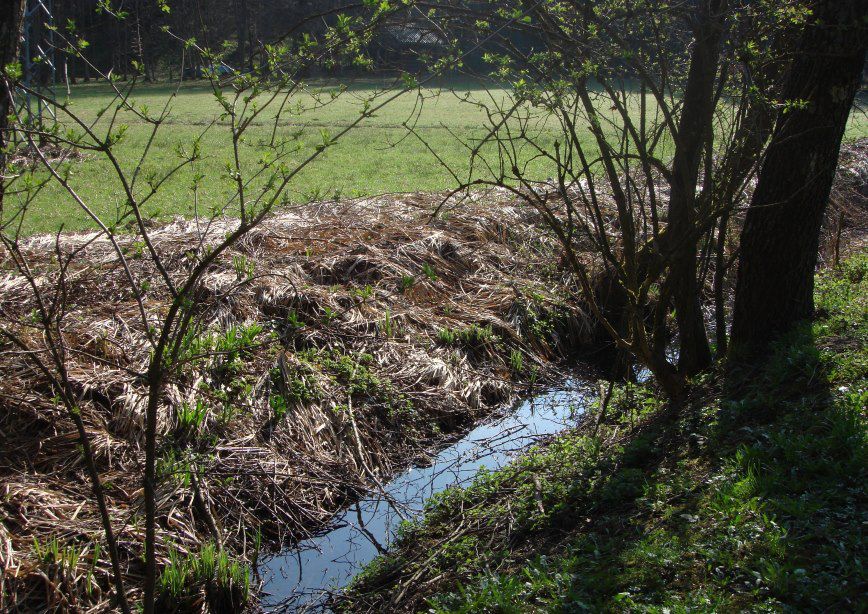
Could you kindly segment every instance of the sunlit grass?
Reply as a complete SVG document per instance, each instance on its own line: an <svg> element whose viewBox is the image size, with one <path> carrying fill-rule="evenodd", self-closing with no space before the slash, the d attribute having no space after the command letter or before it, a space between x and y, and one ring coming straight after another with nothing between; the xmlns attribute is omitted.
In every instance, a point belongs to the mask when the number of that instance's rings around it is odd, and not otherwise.
<svg viewBox="0 0 868 614"><path fill-rule="evenodd" d="M290 181L283 197L291 202L338 197L354 197L388 193L446 190L471 177L491 177L501 164L495 144L483 146L480 153L489 166L477 159L471 169L471 149L487 136L491 120L478 102L491 107L506 105L510 92L502 86L488 89L473 81L454 81L402 95L353 130ZM174 216L207 215L216 208L227 215L237 214L236 187L227 170L233 159L229 128L209 86L201 81L176 87L168 84L144 84L137 86L130 100L138 108L147 107L154 116L170 101L170 116L157 133L140 175L138 195L148 191L146 177L159 177L179 163L178 148L189 149L198 137L201 141L202 158L167 181L145 207L147 215L165 219ZM359 117L366 101L380 91L378 101L390 95L388 79L346 81L343 93L335 83L314 83L312 87L288 99L275 126L279 100L251 125L241 146L241 158L248 177L258 169L258 161L272 137L289 139L294 152L286 161L291 168L307 157L323 142L325 132L332 137ZM118 176L109 161L96 152L70 164L70 184L89 207L109 225L116 224L125 208L125 196ZM93 227L93 223L61 186L49 183L33 201L23 226L26 233L55 232L59 229L79 230ZM117 100L105 84L81 84L70 89L69 109L104 135ZM115 155L127 173L136 167L150 136L151 126L128 111L119 114L114 126L126 125L124 139L115 146ZM556 121L539 110L531 110L528 127L536 142L551 153L555 140L564 140ZM523 171L533 179L544 179L555 174L553 165L527 145L516 153ZM868 135L868 121L859 113L852 119L847 137ZM586 128L578 136L591 156L598 149ZM607 103L599 106L604 119L617 119ZM7 196L6 215L22 200ZM245 199L255 198L260 181L254 181Z"/></svg>
<svg viewBox="0 0 868 614"><path fill-rule="evenodd" d="M433 191L453 188L457 182L444 164L466 178L471 154L461 141L472 146L486 134L484 112L460 99L452 92L428 89L419 96L414 92L405 94L348 133L290 182L286 190L287 201L298 202L314 198L351 197L398 192ZM236 193L236 186L226 170L232 161L231 134L210 89L200 84L184 84L177 94L167 85L139 85L131 99L138 109L144 105L155 116L171 97L171 114L157 134L141 171L139 195L149 190L144 177L159 177L180 162L178 148L189 149L196 138L201 139L202 158L167 181L145 207L148 215L164 218L176 215L208 214L214 206L223 209ZM242 161L247 173L253 175L271 137L290 139L294 152L286 161L291 168L310 155L323 141L324 130L332 136L359 117L365 100L381 85L365 81L331 100L332 87L319 87L315 93L304 92L290 99L275 128L273 111L268 111L250 127L242 144ZM70 183L81 198L109 225L114 224L125 205L125 195L112 163L96 152L70 164ZM62 187L52 183L43 189L30 208L24 227L30 233L92 228L92 223ZM117 103L105 85L82 85L72 88L69 109L103 133L107 130L110 115ZM126 125L123 140L115 146L115 155L128 174L136 167L150 137L151 126L131 113L123 111L114 125ZM505 90L482 91L478 85L461 91L476 96L505 98ZM531 164L532 170L544 177L544 163ZM236 202L224 211L230 215L238 211ZM198 175L198 189L194 198L193 182ZM100 111L108 106L109 111L100 117ZM416 132L410 135L404 122ZM437 151L440 162L429 151Z"/></svg>

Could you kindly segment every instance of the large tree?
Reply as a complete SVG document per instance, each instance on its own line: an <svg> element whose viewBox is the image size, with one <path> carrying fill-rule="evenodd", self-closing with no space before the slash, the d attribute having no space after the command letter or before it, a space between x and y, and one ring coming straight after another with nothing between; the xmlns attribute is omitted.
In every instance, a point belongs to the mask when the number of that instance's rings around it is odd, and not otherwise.
<svg viewBox="0 0 868 614"><path fill-rule="evenodd" d="M720 47L727 2L723 0L702 0L697 7L698 18L694 26L695 32L674 154L669 211L671 261L669 281L676 310L676 317L680 341L679 369L684 373L692 375L708 367L712 359L704 323L697 272L697 238L694 231L697 222L696 195L702 156L709 144L716 101L715 92L720 55Z"/></svg>
<svg viewBox="0 0 868 614"><path fill-rule="evenodd" d="M819 0L814 3L812 16L805 27L800 46L789 73L783 94L784 104L759 176L757 186L743 227L731 342L734 356L749 357L761 354L771 342L813 313L814 271L816 267L820 229L835 172L840 147L852 105L861 81L865 57L865 17L868 7L866 0Z"/></svg>

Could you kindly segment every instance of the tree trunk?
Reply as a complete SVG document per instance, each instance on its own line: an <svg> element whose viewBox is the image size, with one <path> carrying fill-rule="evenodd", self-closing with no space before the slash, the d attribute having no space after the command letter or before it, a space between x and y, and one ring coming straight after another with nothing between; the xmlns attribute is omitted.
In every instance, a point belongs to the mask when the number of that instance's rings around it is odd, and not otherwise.
<svg viewBox="0 0 868 614"><path fill-rule="evenodd" d="M237 53L239 70L244 70L248 68L248 33L249 29L248 20L248 10L246 0L236 0L236 22L238 41L238 48Z"/></svg>
<svg viewBox="0 0 868 614"><path fill-rule="evenodd" d="M720 218L718 225L717 242L715 248L715 270L713 283L717 348L716 353L719 358L726 355L728 346L725 287L729 270L726 245L731 215L743 190L744 184L757 163L774 126L774 114L770 106L760 99L753 99L748 103L749 107L733 140L734 145L727 153L717 173L720 186L712 196L720 206L726 207ZM767 73L761 82L765 84L766 92L772 88L768 84L774 81Z"/></svg>
<svg viewBox="0 0 868 614"><path fill-rule="evenodd" d="M764 352L772 341L788 331L799 321L812 316L814 280L820 230L836 168L841 142L852 105L861 80L865 57L865 0L820 0L815 5L811 23L806 26L785 86L783 98L792 107L779 117L742 230L730 353L737 358L749 359Z"/></svg>
<svg viewBox="0 0 868 614"><path fill-rule="evenodd" d="M25 6L25 0L6 0L0 9L0 175L5 174L7 158L6 153L6 147L9 139L8 135L9 131L8 121L11 95L9 80L1 73L7 65L17 62L21 31ZM0 178L0 212L3 212L3 200L5 189L5 182Z"/></svg>
<svg viewBox="0 0 868 614"><path fill-rule="evenodd" d="M697 259L694 227L696 218L695 197L701 158L709 133L708 129L713 119L715 84L720 53L724 0L701 0L700 15L693 48L673 161L669 214L671 263L668 282L672 290L680 341L679 369L683 374L691 375L708 367L712 359L703 317L697 280Z"/></svg>

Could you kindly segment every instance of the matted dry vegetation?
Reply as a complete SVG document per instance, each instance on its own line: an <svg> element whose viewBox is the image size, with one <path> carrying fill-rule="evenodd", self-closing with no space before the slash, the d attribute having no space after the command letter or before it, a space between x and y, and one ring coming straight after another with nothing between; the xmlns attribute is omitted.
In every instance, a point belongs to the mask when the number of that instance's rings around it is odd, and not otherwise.
<svg viewBox="0 0 868 614"><path fill-rule="evenodd" d="M843 147L840 155L838 169L823 227L821 241L821 256L827 260L827 264L834 261L836 255L840 258L865 248L868 235L868 138L863 138Z"/></svg>
<svg viewBox="0 0 868 614"><path fill-rule="evenodd" d="M535 213L506 191L492 190L461 203L450 202L435 219L430 216L442 199L437 195L414 195L314 204L283 211L255 229L210 267L195 294L196 319L182 361L166 387L159 409L158 553L162 567L215 542L240 561L253 562L259 547L278 548L326 530L333 515L360 494L380 488L384 479L495 410L533 382L544 379L571 349L599 343L599 330L574 299L558 244ZM132 602L138 599L142 574L145 371L151 351L140 313L157 326L170 301L161 283L145 284L141 306L135 299L111 243L97 233L34 237L19 243L42 295L58 304L69 375L105 486ZM55 391L24 350L4 341L0 348L0 609L94 611L110 609L110 571L100 520L85 469L74 422L57 399ZM865 249L868 140L845 149L823 237L823 255ZM179 221L153 228L149 236L173 280L185 277L203 252L234 227L234 220L199 221ZM31 349L45 347L34 310L34 290L3 253L0 259L0 319ZM127 236L120 243L135 279L160 279L156 266L137 237ZM200 585L160 603L164 607L221 607L207 586ZM594 270L591 244L576 247ZM230 591L222 605L234 608L237 595ZM62 279L58 263L71 262Z"/></svg>
<svg viewBox="0 0 868 614"><path fill-rule="evenodd" d="M547 376L551 363L590 335L586 316L567 300L566 275L557 268L557 243L503 192L493 191L431 219L438 196L383 197L359 201L311 205L282 212L261 225L211 267L196 294L197 321L183 360L165 391L159 411L158 553L164 566L172 551L195 554L206 542L222 543L235 559L253 560L259 535L265 548L288 544L323 530L340 507L449 436L502 406L521 387ZM102 610L110 607L109 565L100 522L73 423L50 384L18 347L0 344L0 567L3 573L0 609ZM132 600L137 600L141 573L145 372L150 351L136 302L110 243L96 233L33 237L20 244L41 290L64 304L61 323L70 375L103 481ZM151 239L172 276L183 277L197 252L223 237L234 221L178 221L152 230ZM20 337L42 334L32 319L34 294L24 277L11 273L8 252L0 262L0 317ZM121 242L136 279L157 278L153 263L134 236ZM142 307L156 325L170 298L146 285ZM204 607L206 591L200 586L184 602L163 604ZM61 284L58 263L77 255Z"/></svg>

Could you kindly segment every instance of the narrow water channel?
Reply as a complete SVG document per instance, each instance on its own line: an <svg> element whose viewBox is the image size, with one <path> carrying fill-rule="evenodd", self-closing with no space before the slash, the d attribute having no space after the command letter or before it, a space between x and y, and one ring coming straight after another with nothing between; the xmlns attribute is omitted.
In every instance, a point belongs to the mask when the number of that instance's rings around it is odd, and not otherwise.
<svg viewBox="0 0 868 614"><path fill-rule="evenodd" d="M451 486L467 483L483 468L494 470L509 462L515 455L540 438L556 433L576 423L593 397L586 381L572 379L518 403L498 417L480 425L456 442L440 451L429 466L412 468L385 485L385 493L360 500L336 519L335 529L325 535L302 542L295 549L261 560L259 571L264 581L262 605L266 611L302 611L319 609L328 595L343 588L363 567L377 556L380 548L387 548L401 520L417 517L430 496Z"/></svg>

